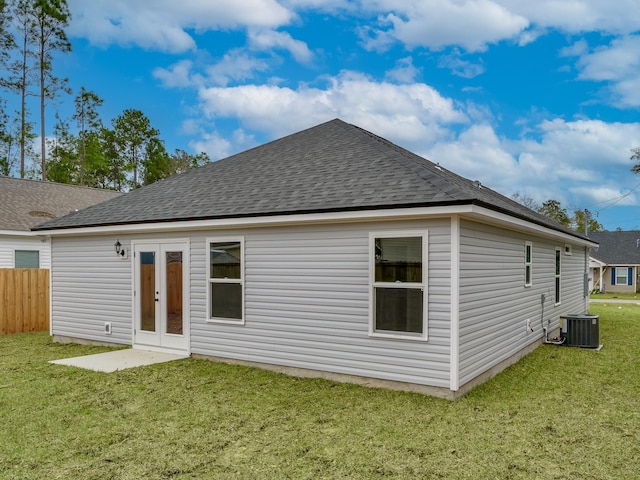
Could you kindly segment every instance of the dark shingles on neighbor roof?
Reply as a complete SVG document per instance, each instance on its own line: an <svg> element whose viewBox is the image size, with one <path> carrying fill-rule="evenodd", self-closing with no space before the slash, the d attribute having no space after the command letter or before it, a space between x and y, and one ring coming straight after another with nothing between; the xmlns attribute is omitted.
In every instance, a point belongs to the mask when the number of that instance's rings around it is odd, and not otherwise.
<svg viewBox="0 0 640 480"><path fill-rule="evenodd" d="M80 227L227 218L426 206L476 204L580 237L575 233L486 187L482 187L359 127L335 119L330 121L128 193L103 204L91 207L72 216L47 222L37 229L56 229Z"/></svg>
<svg viewBox="0 0 640 480"><path fill-rule="evenodd" d="M608 265L640 265L640 231L615 231L611 232L593 232L589 233L589 238L599 243L599 247L591 249L591 256L596 259Z"/></svg>
<svg viewBox="0 0 640 480"><path fill-rule="evenodd" d="M53 218L63 217L73 212L121 195L120 193L110 190L82 187L70 185L0 176L0 230L15 231L28 231L35 226Z"/></svg>

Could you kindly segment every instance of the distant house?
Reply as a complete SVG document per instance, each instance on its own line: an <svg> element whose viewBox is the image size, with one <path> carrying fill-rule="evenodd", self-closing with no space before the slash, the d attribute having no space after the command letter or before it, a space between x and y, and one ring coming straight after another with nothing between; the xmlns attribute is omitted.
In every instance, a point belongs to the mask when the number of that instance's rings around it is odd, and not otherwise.
<svg viewBox="0 0 640 480"><path fill-rule="evenodd" d="M121 194L110 190L80 187L70 185L0 176L0 268L50 268L50 239L46 236L32 232L31 228L40 223L57 218L106 200L111 199Z"/></svg>
<svg viewBox="0 0 640 480"><path fill-rule="evenodd" d="M592 248L590 258L590 267L591 289L605 293L634 293L639 291L638 283L640 272L640 231L613 231L609 232L595 232L589 233L589 237L600 244L597 248Z"/></svg>
<svg viewBox="0 0 640 480"><path fill-rule="evenodd" d="M461 177L378 136L339 120L334 120L148 186L36 227L35 232L52 237L52 331L56 340L132 345L136 348L171 351L307 375L414 390L454 399L528 353L542 342L543 329L558 329L560 315L587 312L588 298L584 282L587 253L596 243L473 181Z"/></svg>

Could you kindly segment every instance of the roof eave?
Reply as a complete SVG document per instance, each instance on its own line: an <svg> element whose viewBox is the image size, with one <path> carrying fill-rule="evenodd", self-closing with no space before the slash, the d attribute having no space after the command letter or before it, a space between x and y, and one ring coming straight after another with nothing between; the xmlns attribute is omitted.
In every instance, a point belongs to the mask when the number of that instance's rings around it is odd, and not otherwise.
<svg viewBox="0 0 640 480"><path fill-rule="evenodd" d="M167 231L191 231L205 229L222 229L226 228L278 226L301 224L343 223L442 217L455 215L516 230L525 231L548 237L553 237L591 247L598 244L580 236L554 229L514 215L470 201L460 201L437 204L413 205L386 207L360 208L266 214L262 215L224 216L213 218L172 219L159 222L136 222L81 226L50 229L38 229L39 235L62 236L95 235L107 233L117 234L162 232Z"/></svg>

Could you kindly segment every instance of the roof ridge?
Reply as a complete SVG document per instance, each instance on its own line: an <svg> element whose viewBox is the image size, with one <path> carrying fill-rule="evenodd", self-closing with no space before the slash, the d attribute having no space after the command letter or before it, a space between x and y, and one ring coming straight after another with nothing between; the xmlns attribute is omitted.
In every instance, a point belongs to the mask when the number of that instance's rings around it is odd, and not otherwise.
<svg viewBox="0 0 640 480"><path fill-rule="evenodd" d="M85 189L97 191L103 191L123 193L108 188L94 187L89 186L85 185L80 185L37 179L11 177L13 176L0 175L0 181L5 180L13 181L18 182L26 182L43 185L48 185L56 187L67 187L77 189Z"/></svg>

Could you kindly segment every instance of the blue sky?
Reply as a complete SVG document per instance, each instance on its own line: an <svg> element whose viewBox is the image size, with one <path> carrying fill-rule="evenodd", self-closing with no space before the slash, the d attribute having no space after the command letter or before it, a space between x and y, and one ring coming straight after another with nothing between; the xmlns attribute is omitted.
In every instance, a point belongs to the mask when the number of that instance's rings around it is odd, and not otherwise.
<svg viewBox="0 0 640 480"><path fill-rule="evenodd" d="M214 160L337 117L365 128L470 179L476 179L508 196L518 193L541 202L553 197L569 210L589 208L607 229L640 229L640 175L631 174L630 148L640 147L640 11L635 0L537 0L245 0L233 3L227 0L68 0L73 19L68 30L74 51L56 60L57 74L68 77L75 93L83 86L105 99L100 115L107 122L127 108L141 109L160 131L168 149L181 148L191 152L206 151ZM64 117L72 105L71 98L57 107Z"/></svg>

